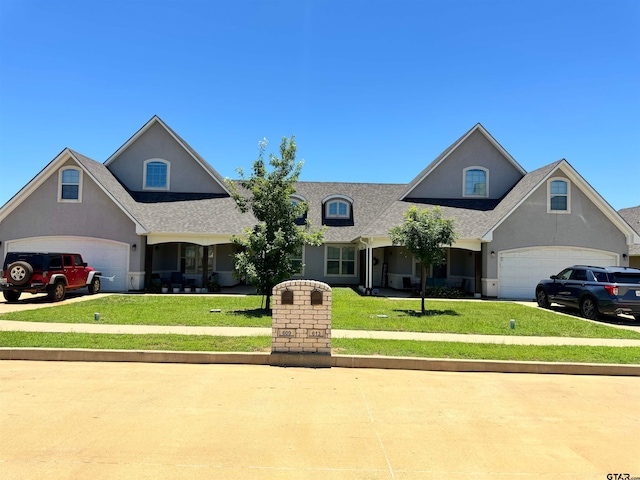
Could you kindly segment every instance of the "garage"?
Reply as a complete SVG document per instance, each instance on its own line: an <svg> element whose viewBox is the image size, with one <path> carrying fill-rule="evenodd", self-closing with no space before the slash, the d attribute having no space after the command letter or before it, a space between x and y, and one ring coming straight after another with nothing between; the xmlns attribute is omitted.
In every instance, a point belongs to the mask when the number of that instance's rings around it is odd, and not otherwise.
<svg viewBox="0 0 640 480"><path fill-rule="evenodd" d="M104 239L85 237L41 237L7 241L7 252L27 251L40 252L79 253L89 265L102 273L103 277L115 277L111 280L101 277L101 291L127 291L127 274L129 258L129 244Z"/></svg>
<svg viewBox="0 0 640 480"><path fill-rule="evenodd" d="M511 298L534 299L536 284L542 279L558 273L566 267L578 264L602 266L618 265L618 255L614 253L596 250L583 249L572 247L536 247L499 252L498 273L499 287L498 298Z"/></svg>

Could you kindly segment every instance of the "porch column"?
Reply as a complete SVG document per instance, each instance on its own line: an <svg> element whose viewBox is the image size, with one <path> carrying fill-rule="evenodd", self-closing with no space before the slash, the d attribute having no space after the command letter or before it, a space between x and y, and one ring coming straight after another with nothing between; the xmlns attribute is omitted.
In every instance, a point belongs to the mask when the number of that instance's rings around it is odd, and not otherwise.
<svg viewBox="0 0 640 480"><path fill-rule="evenodd" d="M367 248L367 288L372 289L373 287L373 249L372 247L368 245Z"/></svg>

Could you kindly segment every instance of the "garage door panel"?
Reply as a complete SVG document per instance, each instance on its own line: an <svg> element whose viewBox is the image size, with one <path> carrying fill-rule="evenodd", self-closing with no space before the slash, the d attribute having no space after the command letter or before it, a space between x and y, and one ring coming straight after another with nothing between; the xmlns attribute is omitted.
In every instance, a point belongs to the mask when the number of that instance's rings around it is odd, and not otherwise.
<svg viewBox="0 0 640 480"><path fill-rule="evenodd" d="M89 265L102 273L103 277L114 277L112 281L107 278L101 278L101 290L106 291L127 291L126 281L128 268L128 245L108 240L85 237L40 237L7 242L7 251L31 251L79 253Z"/></svg>
<svg viewBox="0 0 640 480"><path fill-rule="evenodd" d="M498 297L503 298L522 298L531 299L535 297L535 287L540 280L558 273L563 269L574 264L583 264L605 266L617 264L617 255L609 252L570 248L543 248L523 249L499 253L498 272L499 288Z"/></svg>

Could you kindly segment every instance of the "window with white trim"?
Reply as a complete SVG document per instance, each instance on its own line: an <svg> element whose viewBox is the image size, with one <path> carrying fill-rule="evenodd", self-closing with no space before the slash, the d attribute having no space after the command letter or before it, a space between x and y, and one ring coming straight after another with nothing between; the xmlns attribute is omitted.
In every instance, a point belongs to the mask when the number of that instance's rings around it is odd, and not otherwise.
<svg viewBox="0 0 640 480"><path fill-rule="evenodd" d="M347 202L340 200L334 200L326 203L326 218L349 218L349 206Z"/></svg>
<svg viewBox="0 0 640 480"><path fill-rule="evenodd" d="M327 276L355 276L356 272L355 267L355 263L356 253L355 246L351 245L326 245L326 263L325 267Z"/></svg>
<svg viewBox="0 0 640 480"><path fill-rule="evenodd" d="M170 163L161 159L151 159L144 162L144 169L143 188L146 190L169 190L170 168Z"/></svg>
<svg viewBox="0 0 640 480"><path fill-rule="evenodd" d="M181 264L184 263L184 274L202 274L203 270L202 266L203 264L204 246L193 244L182 244L181 249ZM208 265L207 269L209 273L214 271L215 246L210 246L208 250L207 265Z"/></svg>
<svg viewBox="0 0 640 480"><path fill-rule="evenodd" d="M569 181L563 178L552 178L547 183L548 196L547 194L548 201L547 206L548 213L570 213L570 185Z"/></svg>
<svg viewBox="0 0 640 480"><path fill-rule="evenodd" d="M74 167L65 167L59 171L59 177L58 200L60 202L73 202L78 203L82 201L82 170Z"/></svg>
<svg viewBox="0 0 640 480"><path fill-rule="evenodd" d="M299 276L304 274L304 247L303 245L299 253L300 254L294 254L290 255L290 259L293 265L294 271L293 276Z"/></svg>
<svg viewBox="0 0 640 480"><path fill-rule="evenodd" d="M470 167L463 170L464 179L464 187L463 196L488 197L488 178L489 174L487 169L482 167Z"/></svg>

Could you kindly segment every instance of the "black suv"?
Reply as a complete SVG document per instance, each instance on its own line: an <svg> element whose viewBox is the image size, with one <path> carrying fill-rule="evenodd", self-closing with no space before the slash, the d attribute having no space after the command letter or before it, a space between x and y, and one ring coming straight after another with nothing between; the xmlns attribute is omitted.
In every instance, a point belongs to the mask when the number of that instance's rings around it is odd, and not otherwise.
<svg viewBox="0 0 640 480"><path fill-rule="evenodd" d="M0 288L3 292L4 298L9 302L17 302L22 292L37 293L46 292L51 300L60 301L64 299L67 290L73 290L87 287L90 294L98 293L100 289L100 279L101 273L90 267L83 260L81 254L65 253L10 252L6 255L0 276Z"/></svg>
<svg viewBox="0 0 640 480"><path fill-rule="evenodd" d="M581 315L589 319L597 319L600 314L617 314L621 313L633 315L636 320L640 322L640 269L624 267L601 267L577 265L565 269L556 275L552 275L549 280L541 280L536 288L536 297L539 307L547 308L552 303L556 303L571 307L579 308Z"/></svg>

